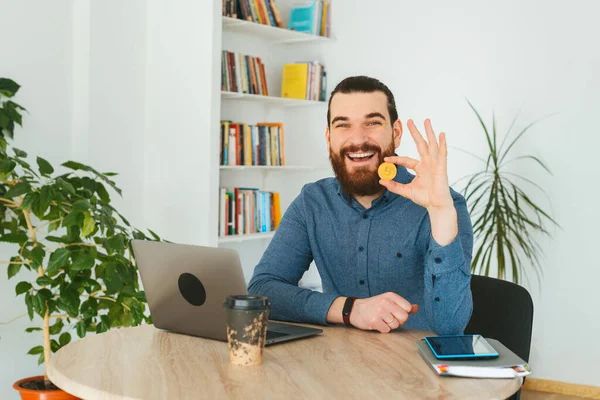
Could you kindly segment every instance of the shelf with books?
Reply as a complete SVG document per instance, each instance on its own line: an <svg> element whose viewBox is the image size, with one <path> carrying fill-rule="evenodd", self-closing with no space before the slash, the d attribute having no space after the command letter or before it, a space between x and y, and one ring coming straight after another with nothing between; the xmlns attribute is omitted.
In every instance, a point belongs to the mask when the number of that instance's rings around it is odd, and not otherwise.
<svg viewBox="0 0 600 400"><path fill-rule="evenodd" d="M314 170L324 168L330 168L328 167L323 167L307 166L297 165L289 166L291 165L277 166L264 166L260 165L256 166L234 166L226 165L228 166L221 165L219 168L226 171L228 170L232 171L249 170L274 171L292 171L296 170L301 171Z"/></svg>
<svg viewBox="0 0 600 400"><path fill-rule="evenodd" d="M317 101L298 99L294 99L271 96L266 96L243 93L225 91L221 91L221 100L230 100L249 101L263 103L270 106L289 107L315 106L320 105L327 105L327 102L323 101Z"/></svg>
<svg viewBox="0 0 600 400"><path fill-rule="evenodd" d="M269 239L273 237L275 233L274 231L270 232L238 235L222 236L218 238L218 243L220 244L224 243L241 242L255 240L262 240Z"/></svg>
<svg viewBox="0 0 600 400"><path fill-rule="evenodd" d="M254 22L223 16L222 19L222 26L224 31L235 32L239 32L269 40L278 44L289 44L315 42L325 43L335 41L333 37L320 36L288 29L265 25Z"/></svg>

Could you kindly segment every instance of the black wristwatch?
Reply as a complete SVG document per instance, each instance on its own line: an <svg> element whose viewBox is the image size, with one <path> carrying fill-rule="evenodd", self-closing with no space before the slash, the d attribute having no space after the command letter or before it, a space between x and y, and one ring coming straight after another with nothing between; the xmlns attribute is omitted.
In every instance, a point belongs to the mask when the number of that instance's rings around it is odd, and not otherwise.
<svg viewBox="0 0 600 400"><path fill-rule="evenodd" d="M350 316L353 306L354 302L356 299L356 297L347 297L342 312L343 321L345 325L349 327L353 327L353 326L350 322Z"/></svg>

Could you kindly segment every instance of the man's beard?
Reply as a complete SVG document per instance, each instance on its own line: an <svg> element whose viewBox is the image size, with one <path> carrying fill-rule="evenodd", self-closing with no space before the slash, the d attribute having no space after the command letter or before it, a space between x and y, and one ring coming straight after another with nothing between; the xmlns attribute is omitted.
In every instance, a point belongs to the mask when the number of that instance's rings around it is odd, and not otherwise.
<svg viewBox="0 0 600 400"><path fill-rule="evenodd" d="M371 171L370 166L366 166L355 169L351 174L347 169L345 162L347 153L368 152L374 152L373 157L377 157L377 167L381 164L386 157L395 155L394 151L395 149L393 140L386 150L382 152L382 149L377 145L366 143L361 146L352 145L341 149L339 154L335 154L330 149L329 158L334 172L341 186L342 190L348 194L358 196L369 196L374 195L382 191L385 188L379 184L379 179L377 168Z"/></svg>

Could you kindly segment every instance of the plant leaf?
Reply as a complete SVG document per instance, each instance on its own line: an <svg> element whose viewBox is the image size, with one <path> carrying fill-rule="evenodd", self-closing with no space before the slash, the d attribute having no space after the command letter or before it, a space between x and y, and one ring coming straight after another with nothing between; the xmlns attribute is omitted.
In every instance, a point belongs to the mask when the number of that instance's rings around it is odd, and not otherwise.
<svg viewBox="0 0 600 400"><path fill-rule="evenodd" d="M75 327L76 327L76 331L79 338L83 338L86 334L87 328L86 330L86 326L83 321L81 321L77 323Z"/></svg>
<svg viewBox="0 0 600 400"><path fill-rule="evenodd" d="M66 332L65 332L61 334L59 338L59 343L61 347L62 347L70 343L71 339L71 337L70 333Z"/></svg>
<svg viewBox="0 0 600 400"><path fill-rule="evenodd" d="M38 327L30 327L25 329L25 332L30 333L34 331L42 331L42 328Z"/></svg>
<svg viewBox="0 0 600 400"><path fill-rule="evenodd" d="M15 162L9 159L4 159L0 161L0 173L4 174L8 174L13 171L16 166Z"/></svg>
<svg viewBox="0 0 600 400"><path fill-rule="evenodd" d="M27 234L22 231L20 231L16 233L11 233L4 235L0 237L0 242L3 242L20 244L24 243L28 241L28 239Z"/></svg>
<svg viewBox="0 0 600 400"><path fill-rule="evenodd" d="M13 152L14 152L16 157L23 158L25 158L29 155L26 152L17 148L13 147Z"/></svg>
<svg viewBox="0 0 600 400"><path fill-rule="evenodd" d="M25 300L27 308L29 318L31 319L29 320L33 320L34 315L33 302L33 296L31 293L27 292L26 295Z"/></svg>
<svg viewBox="0 0 600 400"><path fill-rule="evenodd" d="M50 286L52 282L52 279L46 275L39 277L36 281L37 285L42 286Z"/></svg>
<svg viewBox="0 0 600 400"><path fill-rule="evenodd" d="M92 269L95 263L95 259L92 255L86 254L84 255L76 258L73 263L71 267L72 272L73 271L80 271L87 270Z"/></svg>
<svg viewBox="0 0 600 400"><path fill-rule="evenodd" d="M9 264L8 269L8 279L12 278L14 276L20 271L22 264Z"/></svg>
<svg viewBox="0 0 600 400"><path fill-rule="evenodd" d="M40 246L35 246L30 252L30 256L32 263L33 266L37 268L37 267L41 266L45 257L45 250Z"/></svg>
<svg viewBox="0 0 600 400"><path fill-rule="evenodd" d="M64 268L67 264L70 256L70 252L64 248L59 248L53 252L50 256L47 272L49 274L57 271L62 268Z"/></svg>
<svg viewBox="0 0 600 400"><path fill-rule="evenodd" d="M61 332L64 326L64 324L62 318L58 318L54 325L50 326L49 331L49 332L51 335L55 335Z"/></svg>
<svg viewBox="0 0 600 400"><path fill-rule="evenodd" d="M46 160L38 156L37 158L37 162L39 169L40 173L45 176L48 176L54 172L54 169L50 163Z"/></svg>
<svg viewBox="0 0 600 400"><path fill-rule="evenodd" d="M96 227L95 222L92 216L87 212L86 211L83 223L82 234L84 237L88 237L94 232Z"/></svg>
<svg viewBox="0 0 600 400"><path fill-rule="evenodd" d="M22 181L20 182L19 182L5 193L4 196L6 198L12 198L17 197L29 192L31 189L30 183L26 181Z"/></svg>
<svg viewBox="0 0 600 400"><path fill-rule="evenodd" d="M0 93L1 93L5 96L9 97L9 98L14 96L18 91L20 87L16 82L10 79L6 78L0 78Z"/></svg>
<svg viewBox="0 0 600 400"><path fill-rule="evenodd" d="M16 296L28 292L32 287L32 286L29 282L23 281L17 284L15 289L16 293Z"/></svg>
<svg viewBox="0 0 600 400"><path fill-rule="evenodd" d="M52 298L52 293L47 289L41 289L33 298L33 307L35 311L39 316L43 318L47 308L46 302Z"/></svg>
<svg viewBox="0 0 600 400"><path fill-rule="evenodd" d="M40 354L43 353L44 349L43 346L39 345L41 346L36 346L30 349L27 354L34 355Z"/></svg>

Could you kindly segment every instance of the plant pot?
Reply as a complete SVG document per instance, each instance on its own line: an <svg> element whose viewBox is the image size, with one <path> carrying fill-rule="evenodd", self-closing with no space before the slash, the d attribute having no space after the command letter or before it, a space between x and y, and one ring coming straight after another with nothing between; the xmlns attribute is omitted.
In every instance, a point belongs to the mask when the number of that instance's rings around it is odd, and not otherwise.
<svg viewBox="0 0 600 400"><path fill-rule="evenodd" d="M13 384L13 388L19 392L22 400L80 400L79 398L72 395L60 389L56 390L37 390L29 389L21 387L21 384L32 381L43 381L45 376L35 376L33 377L25 378L18 381Z"/></svg>

